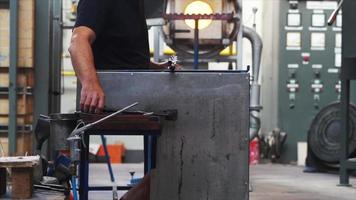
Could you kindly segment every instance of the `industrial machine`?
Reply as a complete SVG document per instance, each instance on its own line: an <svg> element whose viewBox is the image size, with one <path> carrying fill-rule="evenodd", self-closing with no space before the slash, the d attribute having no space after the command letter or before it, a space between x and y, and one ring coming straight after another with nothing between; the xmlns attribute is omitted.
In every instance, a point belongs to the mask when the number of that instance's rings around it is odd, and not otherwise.
<svg viewBox="0 0 356 200"><path fill-rule="evenodd" d="M196 69L207 68L207 63L214 61L227 61L235 64L235 68L241 68L241 66L236 67L237 63L241 62L242 54L233 57L223 58L219 57L219 53L228 46L232 47L233 43L237 41L237 46L242 45L242 37L246 38L251 42L253 58L251 81L251 99L250 108L251 112L250 123L250 140L256 137L260 129L261 124L259 114L262 108L260 104L260 93L259 76L263 44L261 38L254 29L247 27L241 25L241 1L222 0L207 0L203 1L189 0L180 1L168 0L164 4L163 13L161 7L153 9L150 5L150 9L155 10L162 14L167 23L162 28L165 41L167 45L174 49L179 57L180 61L187 65L186 68L190 68L189 64L194 63L192 68Z"/></svg>
<svg viewBox="0 0 356 200"><path fill-rule="evenodd" d="M187 55L193 55L195 50L194 49L195 42L199 42L199 55L206 58L211 58L212 56L216 56L224 49L236 41L237 35L240 28L240 22L238 14L241 8L237 1L225 0L206 0L202 1L188 0L179 1L171 0L167 1L166 13L165 17L169 22L164 28L165 42L180 54ZM195 29L198 29L198 39L197 34Z"/></svg>
<svg viewBox="0 0 356 200"><path fill-rule="evenodd" d="M338 102L340 101L341 87L340 75L342 62L342 12L336 13L333 24L328 27L327 20L332 14L334 10L338 8L338 1L281 1L280 28L281 38L279 54L280 63L279 76L279 104L278 111L279 115L278 119L280 128L288 133L288 136L281 160L283 162L297 161L297 142L308 142L310 153L320 164L334 164L338 163L342 145L341 144L339 138L341 134L340 110ZM353 131L350 133L349 140L355 141L354 129L352 124L356 124L355 118L350 118L350 123ZM351 114L355 108L351 105Z"/></svg>

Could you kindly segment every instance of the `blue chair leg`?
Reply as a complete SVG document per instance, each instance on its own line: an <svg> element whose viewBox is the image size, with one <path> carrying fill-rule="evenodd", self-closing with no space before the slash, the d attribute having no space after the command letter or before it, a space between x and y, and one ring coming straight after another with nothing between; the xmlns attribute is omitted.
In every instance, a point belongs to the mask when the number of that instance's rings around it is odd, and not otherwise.
<svg viewBox="0 0 356 200"><path fill-rule="evenodd" d="M104 135L100 135L101 137L102 142L104 150L106 160L108 167L109 172L111 180L111 182L115 182L115 178L113 172L111 163L110 158L107 147L106 139Z"/></svg>
<svg viewBox="0 0 356 200"><path fill-rule="evenodd" d="M144 136L144 170L145 174L149 173L151 169L155 168L156 162L155 164L156 156L156 149L157 137L155 136Z"/></svg>
<svg viewBox="0 0 356 200"><path fill-rule="evenodd" d="M80 167L79 180L79 199L82 200L88 200L89 184L89 180L88 176L89 172L89 136L88 134L84 134L83 139L86 147L82 146L81 151L81 155L79 169Z"/></svg>

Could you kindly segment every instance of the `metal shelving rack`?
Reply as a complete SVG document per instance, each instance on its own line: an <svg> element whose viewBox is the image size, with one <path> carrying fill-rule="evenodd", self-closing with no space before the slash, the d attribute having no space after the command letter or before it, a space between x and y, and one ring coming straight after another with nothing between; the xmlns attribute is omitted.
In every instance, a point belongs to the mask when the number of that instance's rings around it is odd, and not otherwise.
<svg viewBox="0 0 356 200"><path fill-rule="evenodd" d="M10 83L9 86L9 124L8 128L9 146L9 154L14 154L16 151L16 145L17 141L16 137L17 131L17 69L18 65L17 61L18 53L18 39L17 41L18 35L18 8L19 4L18 0L13 0L9 2L10 6L10 55L9 78Z"/></svg>
<svg viewBox="0 0 356 200"><path fill-rule="evenodd" d="M0 86L0 95L2 99L8 99L9 105L9 112L0 114L0 117L4 118L8 118L8 123L3 122L0 125L0 134L7 134L9 143L9 155L13 155L17 153L18 147L17 148L19 134L32 134L32 119L33 113L32 109L32 104L28 104L28 99L33 99L33 80L34 66L33 64L29 65L19 61L21 54L22 44L19 40L23 37L24 33L18 30L22 30L19 23L20 15L28 14L21 8L20 4L23 3L18 0L1 0L0 3L4 8L8 8L10 17L9 20L9 27L10 35L9 39L10 43L9 46L9 66L2 66L0 69L0 73L4 73L9 75L9 83L8 87ZM18 105L20 100L23 101L25 110L19 111ZM26 83L19 83L19 77L24 75L26 79ZM19 118L23 119L21 123L17 122ZM26 106L31 106L30 108Z"/></svg>

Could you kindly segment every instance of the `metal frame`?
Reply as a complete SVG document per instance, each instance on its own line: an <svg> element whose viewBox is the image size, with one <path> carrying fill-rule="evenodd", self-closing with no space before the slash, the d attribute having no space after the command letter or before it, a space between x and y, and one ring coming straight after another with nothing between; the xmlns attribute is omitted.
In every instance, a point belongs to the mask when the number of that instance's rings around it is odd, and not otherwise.
<svg viewBox="0 0 356 200"><path fill-rule="evenodd" d="M57 99L61 97L55 92L60 92L60 77L61 73L60 68L61 65L60 60L61 53L57 53L62 50L61 37L61 30L59 30L61 25L61 1L57 0L36 0L36 6L35 4L36 13L35 20L36 18L35 41L35 64L36 68L35 73L35 78L34 103L35 110L34 113L34 118L37 119L42 114L47 115L50 113L54 113L59 112L60 101Z"/></svg>
<svg viewBox="0 0 356 200"><path fill-rule="evenodd" d="M16 140L17 128L17 83L18 51L18 6L19 0L11 0L10 3L10 57L9 78L10 82L9 87L9 134L8 132L9 140L9 154L11 155L15 154L17 149L16 144L17 144Z"/></svg>
<svg viewBox="0 0 356 200"><path fill-rule="evenodd" d="M156 167L155 166L155 148L157 136L160 135L160 131L148 132L142 133L140 129L136 132L132 132L130 133L117 131L107 132L103 133L99 131L87 131L83 137L83 141L86 147L82 146L80 157L79 174L79 200L87 200L89 191L102 191L113 190L112 186L89 186L89 148L90 136L97 135L144 135L144 149L145 147L144 156L145 160L144 165L144 170L145 174L149 172L152 168ZM117 190L128 190L132 188L131 186L117 186Z"/></svg>
<svg viewBox="0 0 356 200"><path fill-rule="evenodd" d="M35 4L36 14L35 45L35 64L36 68L35 73L35 80L34 101L35 112L34 118L37 119L42 114L46 115L50 114L48 104L49 106L49 85L50 75L49 77L50 69L50 26L51 22L50 17L50 11L49 13L51 3L47 0L36 0L36 6Z"/></svg>
<svg viewBox="0 0 356 200"><path fill-rule="evenodd" d="M341 85L341 135L340 142L341 140L342 151L340 157L340 186L350 186L349 179L350 173L352 170L356 171L356 159L349 159L350 154L349 149L349 145L350 141L349 136L350 127L349 122L350 115L349 107L351 94L350 89L351 89L350 84L351 80L356 80L356 72L355 68L356 64L356 54L354 50L355 46L354 33L356 32L356 28L353 26L355 14L354 15L353 10L356 5L353 0L345 0L343 6L344 6L343 13L343 23L342 27L343 31L342 36L343 40L342 49L342 62Z"/></svg>
<svg viewBox="0 0 356 200"><path fill-rule="evenodd" d="M349 128L350 128L348 124L349 118L349 111L348 106L350 103L350 79L343 79L342 82L341 103L341 107L342 131L341 140L342 148L340 160L340 185L343 186L351 186L349 182L349 173L351 169L356 169L356 162L348 159L349 157L349 137L348 139Z"/></svg>
<svg viewBox="0 0 356 200"><path fill-rule="evenodd" d="M49 103L51 113L60 113L61 91L61 72L62 66L61 68L62 60L61 62L62 57L63 41L63 31L62 26L63 22L62 15L62 0L52 0L51 3L50 17L51 21L51 33L50 31L51 39L51 45L50 49L51 53L50 68L51 69L50 74L50 105Z"/></svg>
<svg viewBox="0 0 356 200"><path fill-rule="evenodd" d="M35 79L34 92L34 121L34 126L41 114L46 115L50 114L49 105L49 91L50 69L50 26L51 22L50 17L50 8L51 2L48 0L35 0L35 10L36 8L35 17L36 22L35 31L35 66L34 75ZM36 146L36 142L34 140L34 147ZM48 151L46 155L50 155Z"/></svg>
<svg viewBox="0 0 356 200"><path fill-rule="evenodd" d="M193 66L195 70L199 69L199 32L200 34L199 27L199 20L205 19L218 20L228 20L226 21L233 19L233 15L231 14L214 14L208 15L194 14L190 15L182 14L165 14L164 18L168 19L169 20L185 20L190 19L194 20L195 24L194 29L194 41L193 45L194 55L194 59Z"/></svg>
<svg viewBox="0 0 356 200"><path fill-rule="evenodd" d="M237 2L239 6L239 10L240 26L239 32L237 36L236 50L237 54L236 55L237 63L237 67L235 67L239 70L242 70L243 68L243 53L242 55L243 49L243 15L242 4L242 0L237 0Z"/></svg>
<svg viewBox="0 0 356 200"><path fill-rule="evenodd" d="M342 84L341 89L341 134L341 139L340 137L341 144L340 167L339 173L340 175L339 186L351 186L349 182L349 177L352 170L356 171L356 159L349 159L350 154L349 147L350 142L349 136L350 128L349 123L350 113L349 109L351 93L351 80L356 80L356 70L352 69L356 64L356 58L347 58L343 57L343 68L341 84Z"/></svg>

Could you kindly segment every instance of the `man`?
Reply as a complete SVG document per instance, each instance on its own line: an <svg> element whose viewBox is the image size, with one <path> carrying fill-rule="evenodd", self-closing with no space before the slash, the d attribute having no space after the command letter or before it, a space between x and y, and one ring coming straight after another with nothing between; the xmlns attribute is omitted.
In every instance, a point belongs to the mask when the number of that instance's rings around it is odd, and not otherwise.
<svg viewBox="0 0 356 200"><path fill-rule="evenodd" d="M150 62L147 27L144 13L143 0L80 0L78 7L77 18L74 29L69 50L75 72L82 86L80 100L80 109L84 112L99 113L103 110L105 102L105 95L97 76L96 71L98 69L102 70L113 69L164 69L168 67L168 63L158 64ZM147 176L139 185L128 192L123 199L127 199L132 200L137 199L141 200L149 198L149 176Z"/></svg>
<svg viewBox="0 0 356 200"><path fill-rule="evenodd" d="M144 13L143 0L80 0L78 7L77 18L74 29L69 50L75 72L81 83L82 87L80 99L80 107L83 112L100 113L103 109L105 102L105 96L96 74L97 69L103 70L112 69L165 69L168 65L168 63L159 64L150 62L147 27Z"/></svg>

